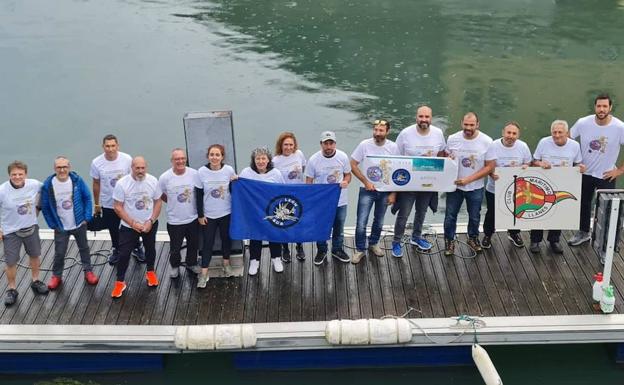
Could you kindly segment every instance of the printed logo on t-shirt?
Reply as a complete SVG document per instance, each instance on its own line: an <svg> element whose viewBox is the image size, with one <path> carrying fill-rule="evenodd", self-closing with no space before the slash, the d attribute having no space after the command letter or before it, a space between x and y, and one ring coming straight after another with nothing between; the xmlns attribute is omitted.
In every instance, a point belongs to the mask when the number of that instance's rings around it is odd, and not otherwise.
<svg viewBox="0 0 624 385"><path fill-rule="evenodd" d="M462 158L461 163L461 165L465 168L469 168L474 169L476 164L476 160L474 155L470 155L470 156Z"/></svg>
<svg viewBox="0 0 624 385"><path fill-rule="evenodd" d="M298 165L294 167L293 170L289 171L287 178L290 180L299 179L301 174L301 169Z"/></svg>
<svg viewBox="0 0 624 385"><path fill-rule="evenodd" d="M63 200L61 203L61 207L65 210L71 210L73 206L72 201L70 200Z"/></svg>
<svg viewBox="0 0 624 385"><path fill-rule="evenodd" d="M224 199L225 195L225 188L222 186L219 187L214 189L213 188L210 192L210 196L213 198L218 199Z"/></svg>
<svg viewBox="0 0 624 385"><path fill-rule="evenodd" d="M600 153L604 153L608 142L608 138L604 136L600 136L598 139L592 140L589 144L590 149L595 151L600 151Z"/></svg>
<svg viewBox="0 0 624 385"><path fill-rule="evenodd" d="M110 179L109 183L113 189L116 185L117 181L123 177L125 175L123 174L119 174L115 177Z"/></svg>
<svg viewBox="0 0 624 385"><path fill-rule="evenodd" d="M32 202L29 200L23 204L17 207L17 213L20 215L27 215L32 213Z"/></svg>
<svg viewBox="0 0 624 385"><path fill-rule="evenodd" d="M187 187L185 187L182 193L178 194L177 197L177 201L180 203L190 203L191 201L191 190Z"/></svg>
<svg viewBox="0 0 624 385"><path fill-rule="evenodd" d="M333 183L337 183L339 176L339 172L337 171L335 171L331 174L327 175L326 181L330 184Z"/></svg>
<svg viewBox="0 0 624 385"><path fill-rule="evenodd" d="M149 208L149 197L145 196L143 196L143 197L135 202L135 208L138 210L148 210Z"/></svg>

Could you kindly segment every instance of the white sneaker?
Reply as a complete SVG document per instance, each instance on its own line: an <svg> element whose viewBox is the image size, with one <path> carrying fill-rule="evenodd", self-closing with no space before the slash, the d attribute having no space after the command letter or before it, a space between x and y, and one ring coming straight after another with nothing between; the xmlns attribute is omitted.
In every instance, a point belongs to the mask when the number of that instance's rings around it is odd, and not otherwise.
<svg viewBox="0 0 624 385"><path fill-rule="evenodd" d="M363 251L357 251L352 255L351 259L351 263L353 264L356 264L360 262L363 257L364 257L366 253Z"/></svg>
<svg viewBox="0 0 624 385"><path fill-rule="evenodd" d="M197 288L204 288L206 287L209 280L209 276L207 272L204 276L204 274L199 274L198 277Z"/></svg>
<svg viewBox="0 0 624 385"><path fill-rule="evenodd" d="M280 273L284 270L282 262L280 258L273 258L271 259L273 267L273 268L275 272Z"/></svg>
<svg viewBox="0 0 624 385"><path fill-rule="evenodd" d="M259 261L254 259L252 259L249 264L249 269L248 274L252 276L254 276L258 273L259 267Z"/></svg>
<svg viewBox="0 0 624 385"><path fill-rule="evenodd" d="M369 247L369 251L374 255L378 257L382 257L386 254L385 253L380 247L378 244L374 244L376 245L370 245Z"/></svg>
<svg viewBox="0 0 624 385"><path fill-rule="evenodd" d="M170 272L170 278L175 279L179 277L179 267L171 267Z"/></svg>
<svg viewBox="0 0 624 385"><path fill-rule="evenodd" d="M230 265L224 265L224 276L227 277L231 277L235 274L233 274L232 266Z"/></svg>

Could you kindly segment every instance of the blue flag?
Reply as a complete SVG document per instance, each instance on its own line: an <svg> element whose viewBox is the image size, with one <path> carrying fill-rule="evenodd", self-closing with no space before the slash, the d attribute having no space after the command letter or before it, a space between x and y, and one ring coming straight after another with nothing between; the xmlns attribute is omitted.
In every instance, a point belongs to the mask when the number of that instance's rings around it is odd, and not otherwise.
<svg viewBox="0 0 624 385"><path fill-rule="evenodd" d="M240 240L245 239L262 240L281 243L298 242L325 241L330 238L331 229L334 219L340 192L340 184L278 184L240 178L232 183L232 209L230 231L230 238Z"/></svg>

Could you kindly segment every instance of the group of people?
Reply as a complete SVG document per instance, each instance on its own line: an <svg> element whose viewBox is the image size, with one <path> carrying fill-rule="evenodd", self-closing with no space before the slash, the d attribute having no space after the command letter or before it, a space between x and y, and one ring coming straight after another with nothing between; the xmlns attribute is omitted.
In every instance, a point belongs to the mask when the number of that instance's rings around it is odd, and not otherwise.
<svg viewBox="0 0 624 385"><path fill-rule="evenodd" d="M409 243L422 251L429 251L433 245L421 234L428 209L437 210L438 196L437 192L383 192L377 190L361 166L367 156L451 157L459 165L455 191L447 193L444 223L445 255L455 254L457 215L465 200L468 214L468 246L476 252L491 247L491 238L495 230L494 215L496 168L537 166L545 168L577 166L583 175L579 231L568 241L570 245L577 246L589 240L591 202L596 188L614 188L616 178L624 172L624 165L615 166L624 137L624 123L611 115L612 101L608 94L600 94L594 101L595 114L580 118L569 130L566 120L555 120L550 127L551 135L541 139L533 155L520 137L521 126L513 120L504 124L501 139L493 140L481 130L476 112L466 112L461 121L461 130L445 138L441 129L432 125L432 108L421 105L416 112L416 122L399 133L395 143L389 139L390 121L374 120L372 137L360 142L350 156L338 149L335 132L325 130L320 137L320 150L307 159L301 151L294 133L284 132L277 139L274 156L265 146L253 150L249 166L237 175L232 167L224 163L226 149L220 144L211 144L206 151L207 164L196 170L187 166L187 157L184 149L176 148L171 151L171 167L157 179L147 172L147 161L141 156L134 157L119 151L118 138L107 134L102 141L103 152L91 163L92 194L84 180L72 170L68 157L58 156L54 161L54 173L43 182L27 178L28 166L17 160L8 165L9 180L0 186L0 238L3 242L8 287L4 302L8 307L17 301L16 272L22 244L30 260L33 292L43 294L62 285L65 258L70 236L76 239L86 282L92 286L99 282L92 270L86 225L98 216L110 235L113 249L108 263L116 266L116 279L111 296L120 298L126 289L125 274L132 254L147 266L145 277L148 286L157 286L159 281L155 270L155 240L162 203L166 204L167 230L170 240L170 278L177 279L182 265L181 248L186 240L185 267L198 276L197 288L205 288L209 279L208 269L219 232L225 277L233 274L230 263L231 243L229 232L231 212L230 183L239 177L284 184L299 183L339 183L341 190L332 226L331 256L342 262L358 264L367 253L380 257L385 253L379 245L386 210L390 204L396 216L392 246L393 257L403 257L403 238L410 213L414 209L413 228ZM37 221L39 210L54 233L55 250L52 276L46 286L38 277L41 249ZM348 204L347 190L352 174L361 182L357 205L355 240L356 249L350 257L344 250L344 226ZM269 242L271 265L278 274L292 258L290 245ZM258 274L263 240L250 240L248 275ZM315 265L323 264L328 254L328 241L320 241L313 259ZM550 230L547 238L554 253L562 253L559 230ZM542 230L532 230L530 250L539 254ZM517 247L524 246L519 230L508 229L508 238ZM478 239L483 196L487 207L483 225L483 236ZM306 258L303 245L295 244L295 256L299 261ZM371 210L374 214L368 238L367 229Z"/></svg>

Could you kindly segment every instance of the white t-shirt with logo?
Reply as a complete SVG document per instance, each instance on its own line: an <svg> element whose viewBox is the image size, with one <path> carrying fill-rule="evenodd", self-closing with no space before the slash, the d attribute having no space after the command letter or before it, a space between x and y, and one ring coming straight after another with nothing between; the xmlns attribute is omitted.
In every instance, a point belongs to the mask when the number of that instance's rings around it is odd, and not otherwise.
<svg viewBox="0 0 624 385"><path fill-rule="evenodd" d="M362 172L362 174L366 176L366 170L363 169L363 165L362 163L366 156L385 156L400 155L397 144L390 140L386 139L383 145L376 144L374 138L369 138L359 143L351 155L351 159L355 160L358 164L358 166Z"/></svg>
<svg viewBox="0 0 624 385"><path fill-rule="evenodd" d="M428 135L422 135L419 133L416 125L411 125L400 132L397 138L396 142L399 151L401 155L410 156L433 157L437 156L440 151L444 150L446 146L444 136L442 130L436 126L430 125Z"/></svg>
<svg viewBox="0 0 624 385"><path fill-rule="evenodd" d="M135 180L131 175L127 175L121 178L116 184L113 194L113 199L119 202L123 202L123 207L127 214L134 220L143 223L152 217L154 201L161 198L162 192L159 186L158 181L154 176L147 174L142 181ZM131 225L122 220L121 224L131 229Z"/></svg>
<svg viewBox="0 0 624 385"><path fill-rule="evenodd" d="M30 227L37 224L37 212L36 207L39 201L39 196L42 183L34 179L26 179L23 187L18 189L13 188L9 180L0 186L0 218L2 231L4 235L10 234L22 229Z"/></svg>
<svg viewBox="0 0 624 385"><path fill-rule="evenodd" d="M280 183L284 184L285 182L281 172L275 168L274 168L269 171L265 173L260 174L256 172L250 167L247 167L241 171L240 177L250 179L272 183Z"/></svg>
<svg viewBox="0 0 624 385"><path fill-rule="evenodd" d="M475 173L484 167L486 161L494 160L493 154L487 155L488 150L492 143L492 139L486 134L480 131L476 137L471 139L464 138L463 130L449 136L448 138L446 151L453 157L458 164L458 179L467 177ZM457 189L465 191L473 191L484 187L485 183L485 177L463 186L457 186Z"/></svg>
<svg viewBox="0 0 624 385"><path fill-rule="evenodd" d="M300 150L296 150L293 154L287 156L283 155L276 155L273 159L273 166L281 172L285 183L289 184L300 183L305 183L304 175L303 171L306 165L306 159L304 155Z"/></svg>
<svg viewBox="0 0 624 385"><path fill-rule="evenodd" d="M527 144L520 140L516 140L514 144L510 147L506 147L502 142L502 139L498 139L493 141L486 154L486 159L496 159L496 167L518 167L531 162L532 158L531 153ZM487 192L495 193L495 181L489 176L486 188Z"/></svg>
<svg viewBox="0 0 624 385"><path fill-rule="evenodd" d="M100 182L100 189L99 204L105 208L113 208L113 191L119 179L126 175L130 174L131 170L132 158L127 154L122 152L118 152L117 158L112 161L107 160L104 154L101 154L92 161L90 171L90 176L94 179L98 179Z"/></svg>
<svg viewBox="0 0 624 385"><path fill-rule="evenodd" d="M341 183L344 177L344 174L351 172L350 162L348 157L342 150L336 150L335 154L330 158L325 157L321 151L314 154L309 160L305 172L306 177L314 178L314 184L322 184ZM348 193L346 188L340 190L341 191L338 203L338 207L344 206L348 204Z"/></svg>
<svg viewBox="0 0 624 385"><path fill-rule="evenodd" d="M73 207L73 184L71 178L69 178L64 182L59 181L56 176L52 178L52 184L54 192L54 196L56 201L56 210L64 230L68 231L77 228Z"/></svg>
<svg viewBox="0 0 624 385"><path fill-rule="evenodd" d="M197 175L197 171L187 166L183 175L176 175L171 168L159 176L159 187L163 193L167 196L166 210L167 214L167 222L172 225L181 225L190 223L197 218L197 212L195 194L195 186Z"/></svg>
<svg viewBox="0 0 624 385"><path fill-rule="evenodd" d="M612 170L616 167L616 163L620 150L620 146L624 144L624 123L615 117L611 116L611 122L605 126L600 126L596 124L594 115L590 115L579 119L570 130L570 136L574 139L580 137L580 144L582 155L582 162L587 168L585 174L602 179L605 172Z"/></svg>
<svg viewBox="0 0 624 385"><path fill-rule="evenodd" d="M567 139L565 144L561 146L556 144L551 136L541 138L534 153L534 159L536 160L549 162L554 167L572 167L574 164L582 162L582 156L579 143L572 139Z"/></svg>
<svg viewBox="0 0 624 385"><path fill-rule="evenodd" d="M196 187L204 190L203 199L204 211L203 216L211 219L215 219L223 217L231 213L231 197L229 189L229 185L232 177L236 175L234 169L228 165L224 165L221 169L215 171L205 166L200 167L197 173L195 184Z"/></svg>

